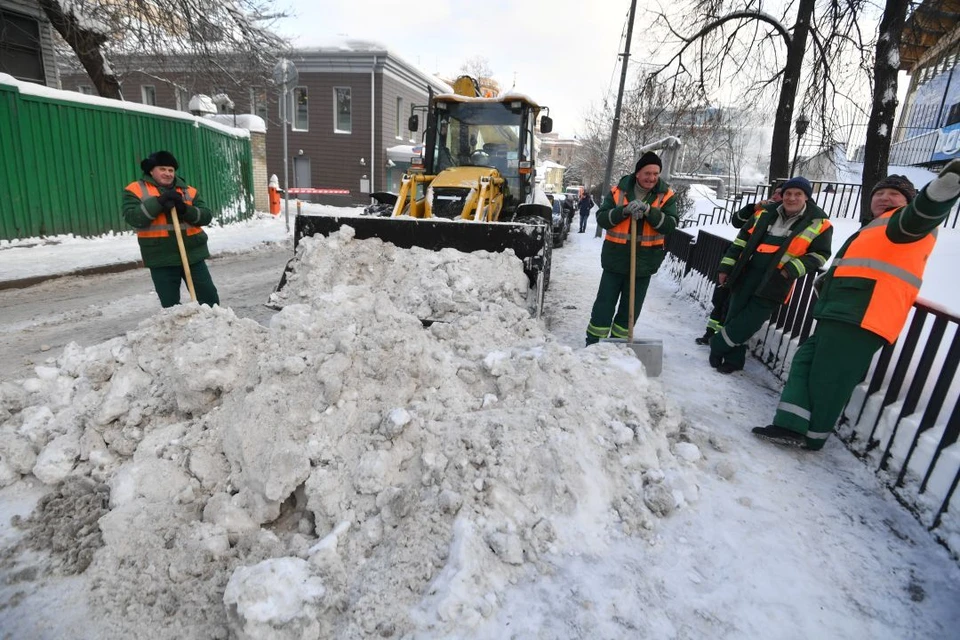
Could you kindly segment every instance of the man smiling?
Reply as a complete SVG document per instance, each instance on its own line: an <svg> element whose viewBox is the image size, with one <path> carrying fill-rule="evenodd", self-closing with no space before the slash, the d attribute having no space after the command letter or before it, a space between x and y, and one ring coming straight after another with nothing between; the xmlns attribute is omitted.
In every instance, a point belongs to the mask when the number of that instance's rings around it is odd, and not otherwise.
<svg viewBox="0 0 960 640"><path fill-rule="evenodd" d="M794 177L783 184L781 204L771 203L760 208L744 226L722 259L718 271L718 283L730 287L731 295L726 321L711 340L710 365L722 373L728 374L745 367L746 344L779 305L788 300L795 281L808 272L815 272L825 265L830 256L833 230L826 213L811 200L812 186L805 177Z"/></svg>

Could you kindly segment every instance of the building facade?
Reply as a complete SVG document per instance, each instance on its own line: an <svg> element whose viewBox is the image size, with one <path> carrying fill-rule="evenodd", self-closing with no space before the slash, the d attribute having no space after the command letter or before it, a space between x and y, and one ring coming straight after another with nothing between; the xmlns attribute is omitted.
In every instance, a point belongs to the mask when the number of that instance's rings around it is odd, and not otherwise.
<svg viewBox="0 0 960 640"><path fill-rule="evenodd" d="M900 49L900 70L910 73L910 83L891 150L890 165L923 165L934 166L960 156L960 0L924 0L909 17L904 28Z"/></svg>
<svg viewBox="0 0 960 640"><path fill-rule="evenodd" d="M59 81L53 42L53 28L36 0L0 0L0 73L9 74L18 80L58 88Z"/></svg>
<svg viewBox="0 0 960 640"><path fill-rule="evenodd" d="M188 63L162 71L145 68L142 60L123 71L125 61L116 61L125 99L166 108L188 110L191 96L201 93L212 97L222 113L252 113L267 122L266 139L267 175L276 174L282 186L286 180L292 194L304 200L338 205L367 204L373 191L396 190L405 164L401 160L415 150L423 132L411 132L407 127L412 107L427 105L428 92L450 92L450 87L435 77L416 68L377 43L347 40L332 46L295 50L288 56L298 71L298 79L288 96L285 119L281 111L279 90L268 80L239 86L228 77L218 84L210 79L197 83L197 74ZM90 92L93 86L83 73L61 70L62 88ZM282 122L286 119L286 164Z"/></svg>

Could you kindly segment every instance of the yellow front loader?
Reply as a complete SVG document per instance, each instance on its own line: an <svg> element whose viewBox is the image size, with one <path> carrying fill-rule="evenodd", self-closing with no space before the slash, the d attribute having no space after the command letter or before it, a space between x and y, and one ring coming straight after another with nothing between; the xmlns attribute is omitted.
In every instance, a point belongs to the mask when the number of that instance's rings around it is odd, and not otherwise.
<svg viewBox="0 0 960 640"><path fill-rule="evenodd" d="M544 193L536 186L535 171L537 153L535 131L546 133L552 130L552 120L540 112L545 109L521 94L483 96L475 80L465 76L456 80L454 93L431 95L426 109L423 154L403 177L391 217L346 217L315 215L298 215L295 227L295 245L303 236L332 233L345 224L355 228L357 239L376 237L404 248L415 246L436 250L450 247L465 252L482 250L501 252L510 249L522 260L535 298L535 313L539 314L543 296L549 282L552 241L552 208ZM419 115L411 115L408 125L411 131L419 131ZM288 272L295 267L292 259L276 291L283 287Z"/></svg>

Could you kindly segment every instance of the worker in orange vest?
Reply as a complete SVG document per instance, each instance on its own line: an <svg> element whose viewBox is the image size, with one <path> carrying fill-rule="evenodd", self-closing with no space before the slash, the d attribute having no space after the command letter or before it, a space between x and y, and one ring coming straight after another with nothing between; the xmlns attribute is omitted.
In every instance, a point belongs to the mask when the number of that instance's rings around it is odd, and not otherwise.
<svg viewBox="0 0 960 640"><path fill-rule="evenodd" d="M275 216L279 215L281 211L281 204L280 189L277 174L272 174L268 183L269 207L269 213Z"/></svg>
<svg viewBox="0 0 960 640"><path fill-rule="evenodd" d="M605 197L596 214L597 225L606 230L601 255L602 275L586 333L586 346L608 337L623 339L628 337L629 312L630 220L637 220L636 263L634 294L634 322L639 316L651 278L659 268L666 254L665 237L675 229L679 221L674 192L660 176L662 161L656 153L646 151L637 162L634 174L624 175Z"/></svg>
<svg viewBox="0 0 960 640"><path fill-rule="evenodd" d="M901 175L892 175L878 182L871 191L871 219L844 244L821 281L819 300L813 309L817 324L814 332L796 352L772 424L751 430L755 435L778 444L818 450L824 446L854 388L864 377L877 350L897 340L920 290L924 269L935 244L937 229L949 215L960 194L960 159L953 160L918 195L909 179Z"/></svg>
<svg viewBox="0 0 960 640"><path fill-rule="evenodd" d="M219 304L218 293L205 262L209 255L207 235L201 227L211 223L213 215L195 189L175 174L179 166L175 157L168 151L157 151L141 162L142 177L126 186L123 195L123 215L128 224L136 229L144 266L148 268L161 304L165 309L180 303L181 283L186 277L169 211L176 210L198 303L211 306Z"/></svg>

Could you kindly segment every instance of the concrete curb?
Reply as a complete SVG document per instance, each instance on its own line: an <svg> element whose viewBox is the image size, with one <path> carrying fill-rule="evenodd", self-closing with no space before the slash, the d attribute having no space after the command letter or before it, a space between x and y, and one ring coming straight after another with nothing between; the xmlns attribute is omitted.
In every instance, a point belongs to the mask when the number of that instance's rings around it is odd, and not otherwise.
<svg viewBox="0 0 960 640"><path fill-rule="evenodd" d="M0 281L0 290L28 288L49 280L67 277L97 275L121 272L143 267L143 262L139 260L86 268L64 273L48 274L14 280L4 281Z"/></svg>

